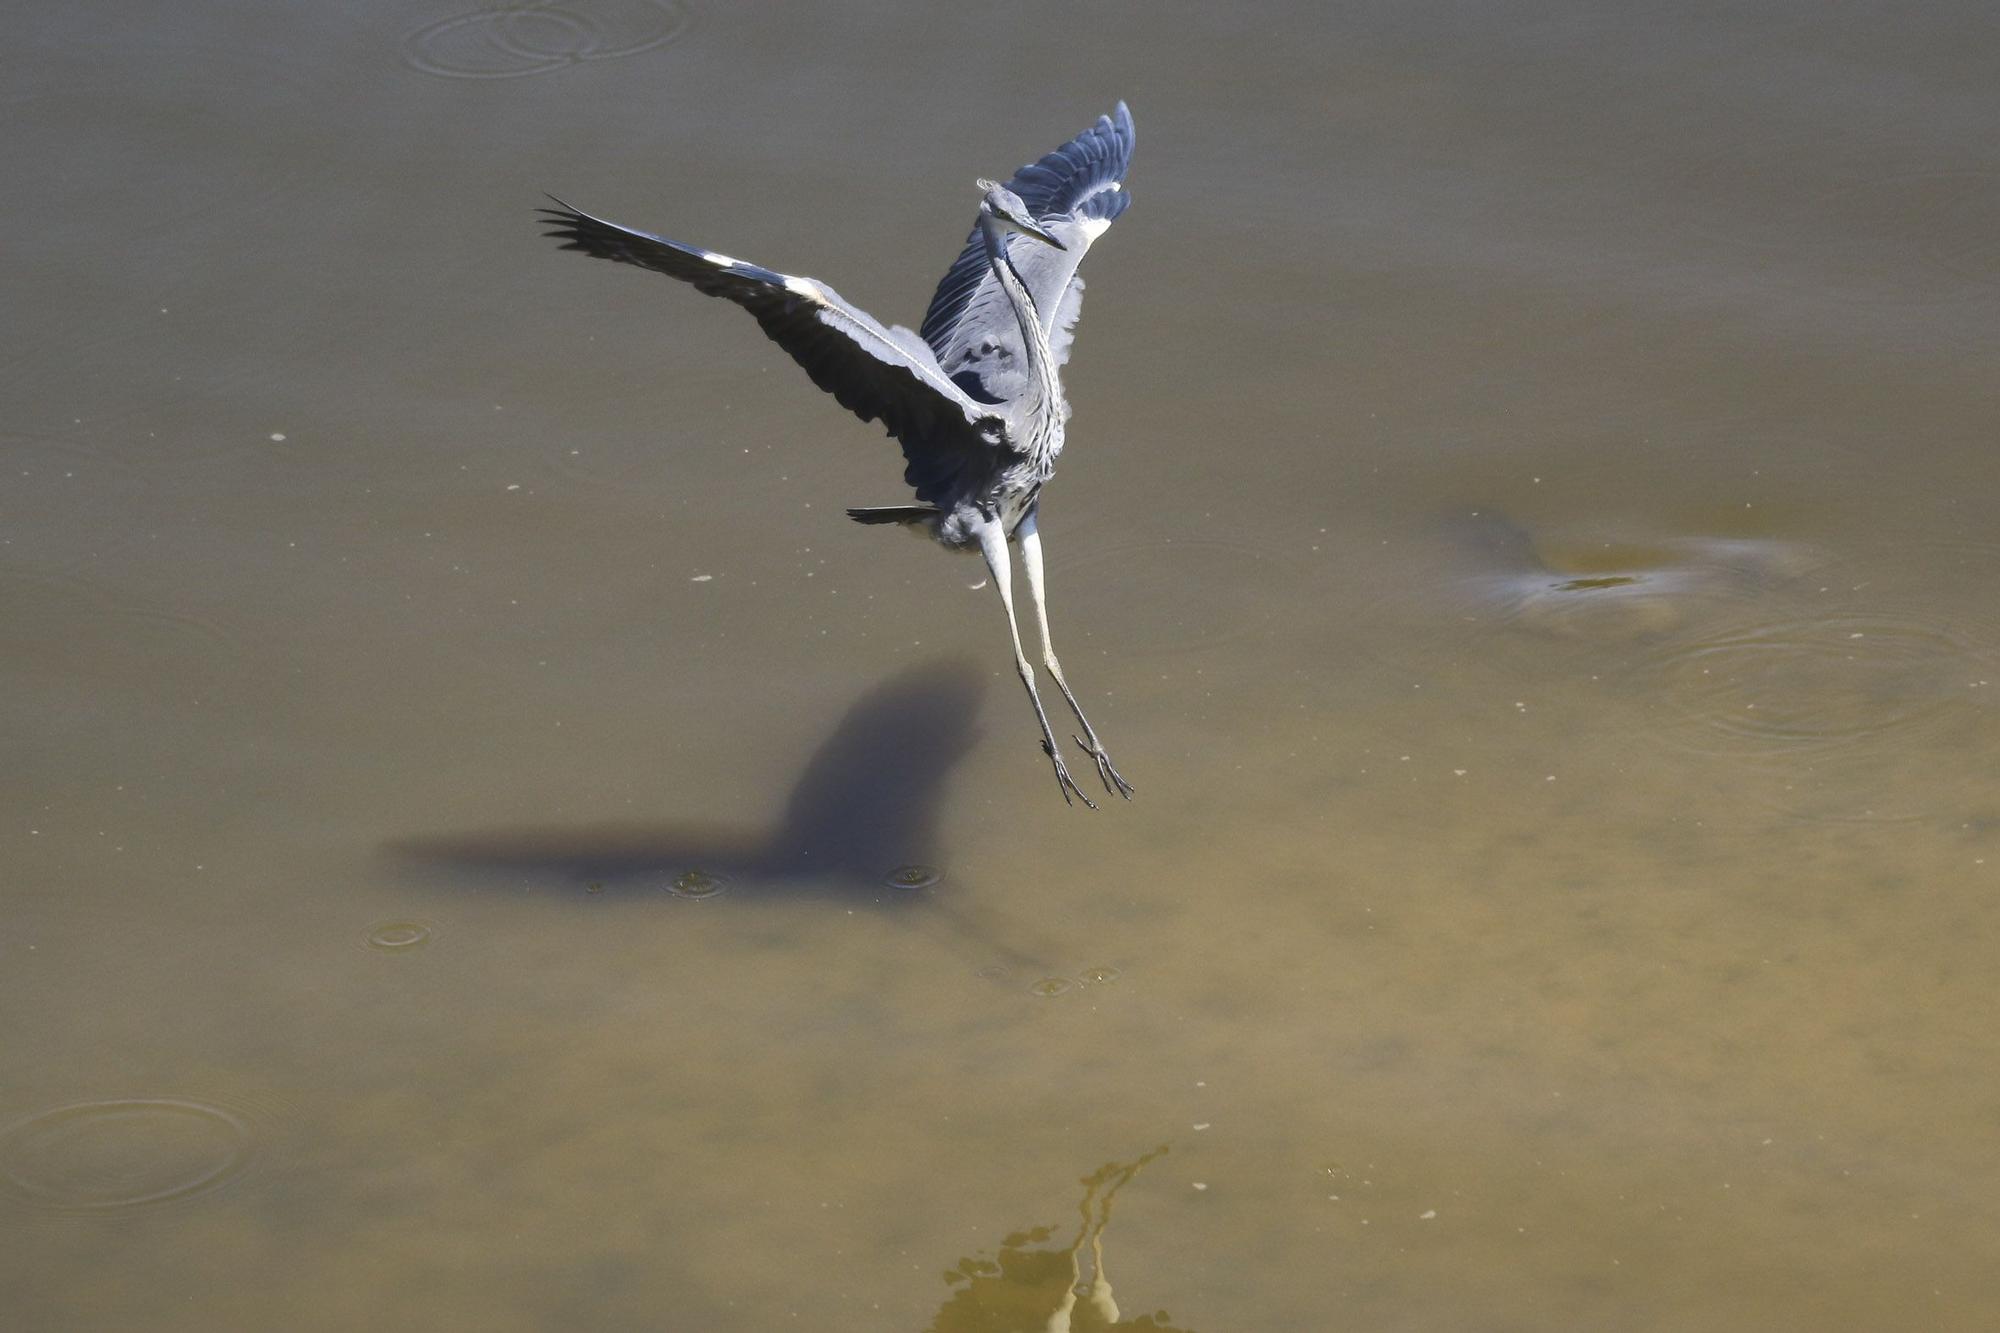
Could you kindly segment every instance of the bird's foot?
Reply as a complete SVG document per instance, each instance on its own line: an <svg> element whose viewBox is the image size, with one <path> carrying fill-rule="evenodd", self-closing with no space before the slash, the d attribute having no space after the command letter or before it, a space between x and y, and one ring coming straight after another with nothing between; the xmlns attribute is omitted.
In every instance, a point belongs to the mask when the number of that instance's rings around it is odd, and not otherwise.
<svg viewBox="0 0 2000 1333"><path fill-rule="evenodd" d="M1135 789L1118 773L1101 745L1073 735L1075 742L1093 757L1100 777L1107 791L1114 791L1128 801L1132 798Z"/></svg>
<svg viewBox="0 0 2000 1333"><path fill-rule="evenodd" d="M1073 779L1053 741L1045 738L1042 745L1046 755L1050 758L1066 804L1071 804L1072 794L1089 808L1095 810L1097 805L1088 795L1082 792Z"/></svg>

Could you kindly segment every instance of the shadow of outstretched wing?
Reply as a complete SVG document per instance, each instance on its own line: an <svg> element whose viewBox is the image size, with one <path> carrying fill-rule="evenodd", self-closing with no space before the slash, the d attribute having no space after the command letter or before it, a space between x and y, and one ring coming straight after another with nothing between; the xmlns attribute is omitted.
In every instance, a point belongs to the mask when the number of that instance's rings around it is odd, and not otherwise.
<svg viewBox="0 0 2000 1333"><path fill-rule="evenodd" d="M765 832L681 823L621 822L573 826L522 826L392 839L384 849L398 857L451 872L517 872L524 888L558 879L596 891L657 890L692 872L747 882L761 888L823 889L842 884L880 887L900 867L938 861L938 816L951 771L972 745L984 678L966 661L945 661L912 668L875 687L855 703L816 751L790 794L778 827Z"/></svg>

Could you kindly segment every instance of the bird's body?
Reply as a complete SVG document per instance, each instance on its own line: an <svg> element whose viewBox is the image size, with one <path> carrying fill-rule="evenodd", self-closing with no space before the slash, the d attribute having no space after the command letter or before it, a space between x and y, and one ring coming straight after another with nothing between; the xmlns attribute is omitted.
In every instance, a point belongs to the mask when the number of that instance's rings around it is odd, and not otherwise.
<svg viewBox="0 0 2000 1333"><path fill-rule="evenodd" d="M1007 611L1018 669L1032 701L1064 795L1084 797L1068 774L1043 710L1014 625L1007 543L1019 544L1041 633L1044 665L1057 681L1085 733L1076 741L1092 754L1106 788L1131 795L1071 695L1049 642L1037 517L1039 500L1062 452L1069 413L1059 374L1069 354L1084 287L1076 270L1085 252L1130 203L1122 182L1135 138L1130 114L1121 102L1115 114L1018 172L1004 188L982 180L981 213L963 251L939 285L919 332L881 324L816 279L787 275L704 249L618 226L564 206L544 211L565 248L652 269L743 305L820 386L865 421L879 419L901 445L916 503L848 510L857 522L920 527L950 549L978 549L989 564Z"/></svg>

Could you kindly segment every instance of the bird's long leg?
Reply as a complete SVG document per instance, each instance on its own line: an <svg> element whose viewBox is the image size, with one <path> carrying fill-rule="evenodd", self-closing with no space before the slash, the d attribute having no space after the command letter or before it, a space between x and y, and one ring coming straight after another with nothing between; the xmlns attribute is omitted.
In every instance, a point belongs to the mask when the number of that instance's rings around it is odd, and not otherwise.
<svg viewBox="0 0 2000 1333"><path fill-rule="evenodd" d="M1082 728L1083 736L1073 738L1091 754L1107 791L1114 790L1129 801L1134 789L1116 770L1066 682L1052 645L1047 616L1042 554L1035 511L1031 511L1016 528L1016 538L1021 548L1022 560L1035 613L1042 649L1044 665L1058 685Z"/></svg>
<svg viewBox="0 0 2000 1333"><path fill-rule="evenodd" d="M1066 804L1073 794L1094 810L1096 804L1077 787L1062 758L1053 732L1039 699L1031 668L1023 652L1015 616L1011 588L1011 569L1005 534L998 522L988 522L980 529L980 546L1006 614L1017 670L1027 692L1043 733L1043 748L1051 760Z"/></svg>

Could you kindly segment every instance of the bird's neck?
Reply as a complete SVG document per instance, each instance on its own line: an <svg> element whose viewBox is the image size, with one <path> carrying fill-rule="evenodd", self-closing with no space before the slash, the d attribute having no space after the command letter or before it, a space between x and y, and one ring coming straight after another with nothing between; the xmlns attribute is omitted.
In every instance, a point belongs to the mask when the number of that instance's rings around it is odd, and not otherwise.
<svg viewBox="0 0 2000 1333"><path fill-rule="evenodd" d="M1005 293L1020 328L1029 386L1018 407L1017 427L1026 437L1016 440L1016 448L1039 461L1051 460L1062 444L1063 424L1062 401L1056 365L1039 309L1008 255L1004 232L987 218L981 220L989 262L996 278Z"/></svg>

